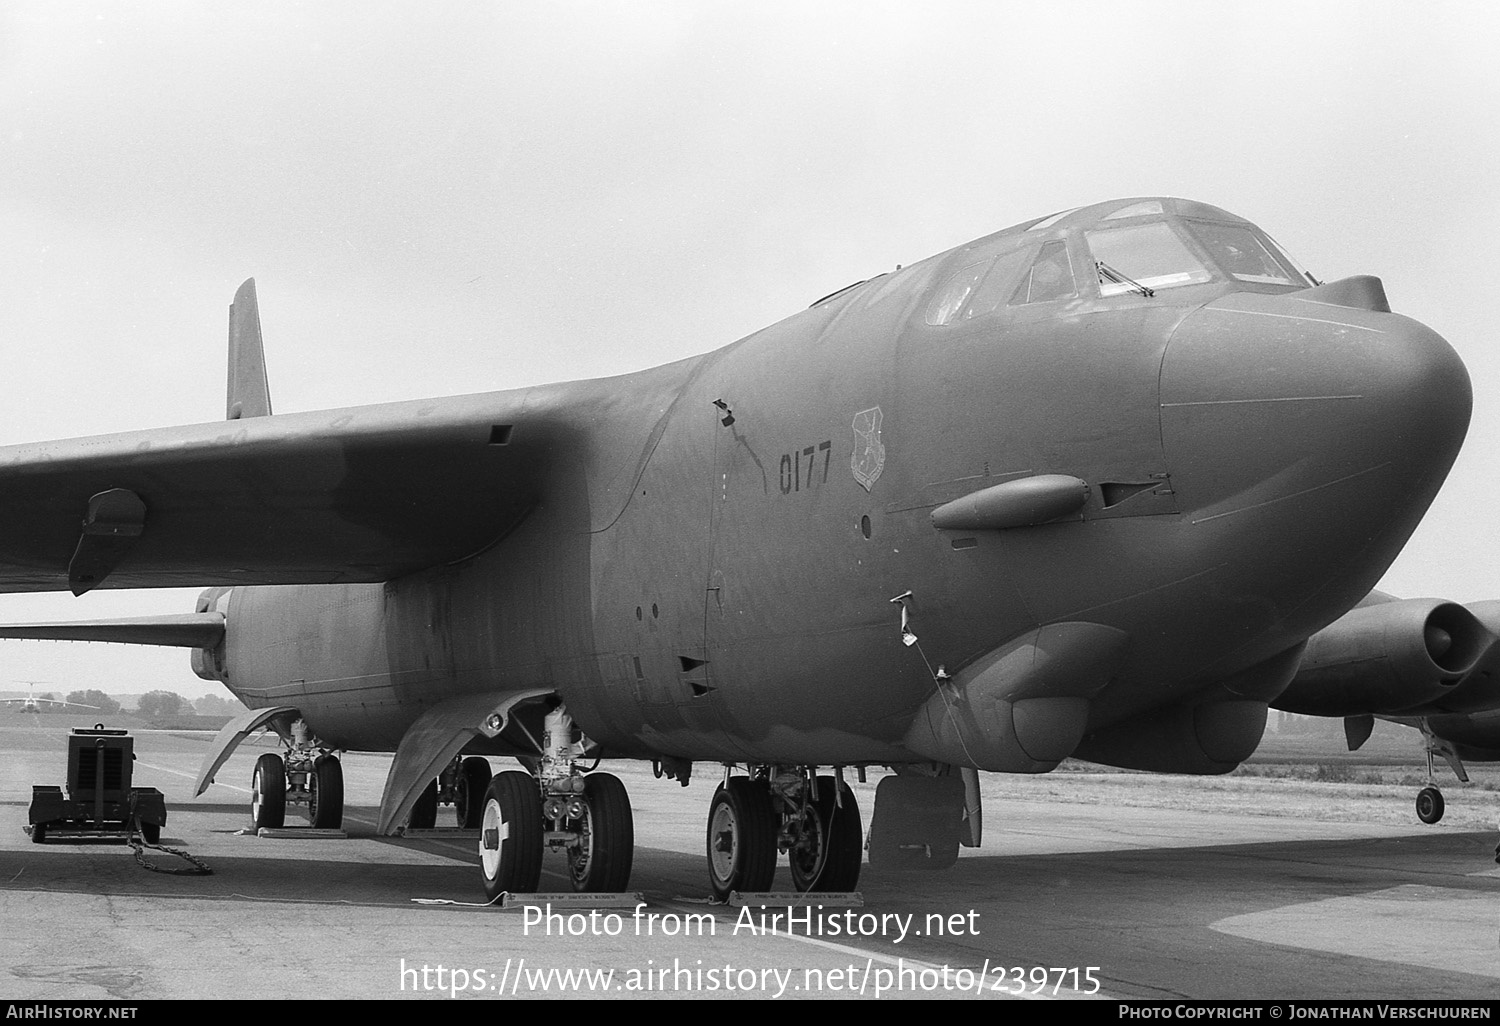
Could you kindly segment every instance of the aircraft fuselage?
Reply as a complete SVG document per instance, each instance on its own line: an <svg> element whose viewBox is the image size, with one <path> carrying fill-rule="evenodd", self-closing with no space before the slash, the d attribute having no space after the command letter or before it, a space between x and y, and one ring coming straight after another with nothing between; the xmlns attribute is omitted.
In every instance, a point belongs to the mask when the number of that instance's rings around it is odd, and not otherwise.
<svg viewBox="0 0 1500 1026"><path fill-rule="evenodd" d="M951 317L944 298L967 271L1062 241L1076 266L1089 258L1084 225L1065 220L1041 233L1004 232L855 287L720 351L639 374L472 397L506 422L498 441L531 469L529 506L492 545L466 559L383 583L240 588L213 596L228 623L219 676L250 705L294 704L331 746L392 751L417 714L444 696L528 688L555 690L588 736L617 756L762 763L841 764L948 760L994 769L1047 770L1061 756L1025 739L988 753L913 741L913 720L951 678L955 700L975 705L1062 696L1043 735L1071 738L1078 753L1101 761L1204 772L1228 769L1265 703L1289 678L1300 643L1358 602L1394 559L1440 485L1468 424L1468 380L1459 360L1439 336L1408 318L1305 288L1217 278L1171 288L1110 291L1080 273L1076 294ZM941 531L932 510L983 489L1040 475L1069 475L1088 487L1077 511L1039 524ZM1027 669L1003 669L1007 644L1041 629ZM1047 640L1046 628L1081 625L1103 640L1091 648ZM917 644L903 644L901 594ZM1047 676L1045 660L1087 669Z"/></svg>

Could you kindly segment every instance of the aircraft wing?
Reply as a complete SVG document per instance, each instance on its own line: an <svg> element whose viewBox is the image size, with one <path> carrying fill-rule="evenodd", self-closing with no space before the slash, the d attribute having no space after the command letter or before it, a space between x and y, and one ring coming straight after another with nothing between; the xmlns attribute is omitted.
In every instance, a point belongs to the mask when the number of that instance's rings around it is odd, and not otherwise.
<svg viewBox="0 0 1500 1026"><path fill-rule="evenodd" d="M524 410L530 391L518 391L266 417L0 448L0 591L89 590L95 586L142 587L361 582L377 581L471 555L504 537L538 501L546 449L557 440L544 412Z"/></svg>

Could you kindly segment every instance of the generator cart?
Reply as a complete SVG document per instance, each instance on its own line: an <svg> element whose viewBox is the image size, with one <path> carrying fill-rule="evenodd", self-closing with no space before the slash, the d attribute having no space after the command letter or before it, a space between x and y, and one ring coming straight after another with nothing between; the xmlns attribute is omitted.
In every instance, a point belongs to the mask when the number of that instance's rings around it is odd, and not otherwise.
<svg viewBox="0 0 1500 1026"><path fill-rule="evenodd" d="M128 843L135 828L147 844L157 844L167 816L163 794L155 788L132 788L133 738L124 729L105 729L101 722L91 729L76 728L70 733L68 751L67 798L57 786L34 786L28 819L32 842L42 843L49 839L115 839Z"/></svg>

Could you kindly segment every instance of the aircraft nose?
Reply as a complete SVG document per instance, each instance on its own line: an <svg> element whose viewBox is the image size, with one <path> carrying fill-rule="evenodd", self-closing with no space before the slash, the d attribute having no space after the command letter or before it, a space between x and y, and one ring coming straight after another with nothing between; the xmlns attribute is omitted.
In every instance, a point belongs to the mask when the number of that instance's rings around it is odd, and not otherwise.
<svg viewBox="0 0 1500 1026"><path fill-rule="evenodd" d="M1188 315L1171 336L1162 370L1160 399L1163 448L1179 508L1196 524L1241 524L1279 555L1308 559L1330 571L1355 559L1381 562L1377 575L1393 559L1429 505L1458 452L1469 424L1472 396L1468 373L1452 347L1432 329L1400 315L1274 295L1243 293L1224 297Z"/></svg>

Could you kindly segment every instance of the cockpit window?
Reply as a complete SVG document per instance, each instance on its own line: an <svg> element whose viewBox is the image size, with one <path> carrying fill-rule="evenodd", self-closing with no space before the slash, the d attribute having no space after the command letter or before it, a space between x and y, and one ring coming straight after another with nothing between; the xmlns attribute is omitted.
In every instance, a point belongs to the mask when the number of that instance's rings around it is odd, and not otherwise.
<svg viewBox="0 0 1500 1026"><path fill-rule="evenodd" d="M1011 300L1012 306L1060 299L1076 295L1077 289L1065 244L1061 241L1052 241L1043 246L1028 272L1022 280Z"/></svg>
<svg viewBox="0 0 1500 1026"><path fill-rule="evenodd" d="M1141 201L1118 209L1106 216L1104 220L1122 219L1148 215L1160 215L1164 213L1161 201L1155 200L1151 201Z"/></svg>
<svg viewBox="0 0 1500 1026"><path fill-rule="evenodd" d="M990 265L990 261L981 261L966 266L949 278L930 304L925 318L927 324L936 326L949 324L955 319Z"/></svg>
<svg viewBox="0 0 1500 1026"><path fill-rule="evenodd" d="M974 293L962 315L965 320L988 314L1004 303L1012 293L1017 277L1026 266L1032 254L1026 249L1018 249L999 257Z"/></svg>
<svg viewBox="0 0 1500 1026"><path fill-rule="evenodd" d="M1211 257L1226 274L1238 280L1270 284L1300 285L1299 278L1295 271L1278 260L1272 246L1247 226L1199 221L1187 221L1187 226Z"/></svg>
<svg viewBox="0 0 1500 1026"><path fill-rule="evenodd" d="M1209 272L1167 223L1158 223L1087 232L1087 240L1097 267L1101 296L1117 295L1129 291L1153 290L1200 283L1210 280Z"/></svg>
<svg viewBox="0 0 1500 1026"><path fill-rule="evenodd" d="M1076 207L1060 211L1043 219L1028 227L1026 231L1040 231L1051 227L1064 218L1082 208Z"/></svg>

